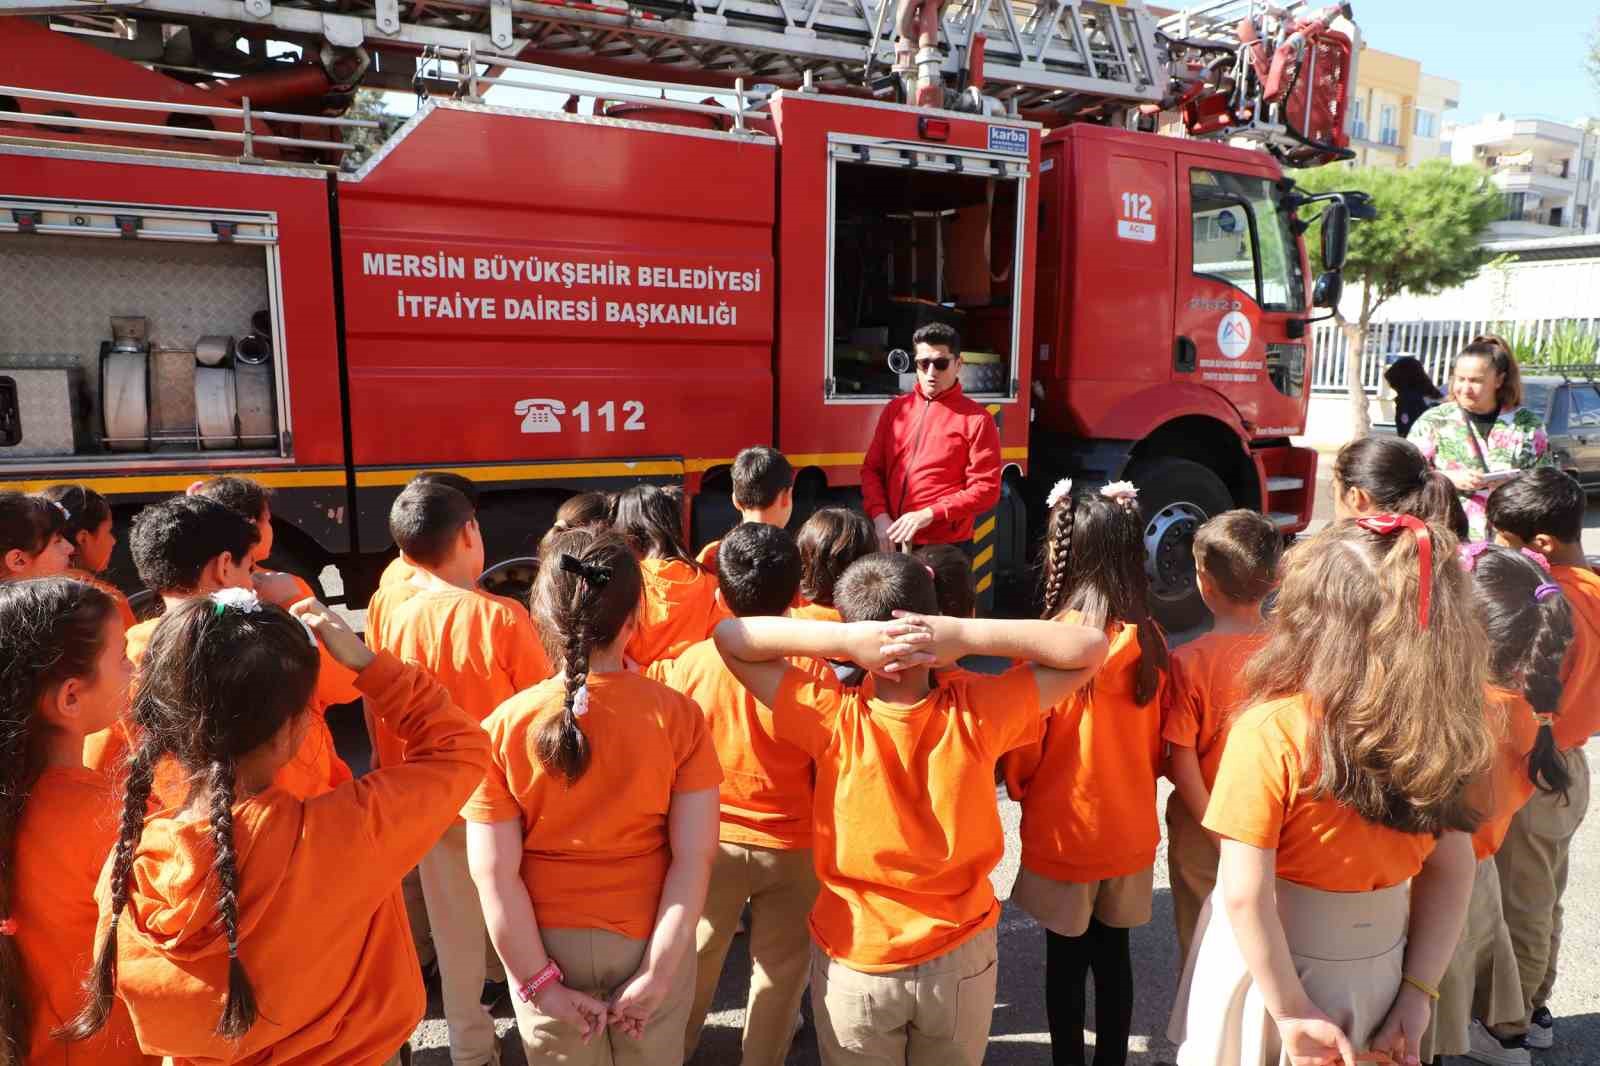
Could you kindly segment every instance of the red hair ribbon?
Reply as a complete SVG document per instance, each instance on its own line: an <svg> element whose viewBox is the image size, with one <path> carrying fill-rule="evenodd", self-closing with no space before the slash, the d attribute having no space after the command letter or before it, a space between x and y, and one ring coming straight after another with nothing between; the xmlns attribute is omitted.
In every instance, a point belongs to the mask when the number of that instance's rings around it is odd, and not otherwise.
<svg viewBox="0 0 1600 1066"><path fill-rule="evenodd" d="M1429 623L1431 600L1432 546L1431 535L1426 523L1412 515L1382 514L1357 519L1357 524L1362 528L1382 536L1392 535L1403 529L1409 529L1417 536L1420 570L1419 581L1419 602L1418 615L1420 628L1426 629Z"/></svg>
<svg viewBox="0 0 1600 1066"><path fill-rule="evenodd" d="M18 931L18 925L15 919L10 917L0 920L0 936L14 937Z"/></svg>

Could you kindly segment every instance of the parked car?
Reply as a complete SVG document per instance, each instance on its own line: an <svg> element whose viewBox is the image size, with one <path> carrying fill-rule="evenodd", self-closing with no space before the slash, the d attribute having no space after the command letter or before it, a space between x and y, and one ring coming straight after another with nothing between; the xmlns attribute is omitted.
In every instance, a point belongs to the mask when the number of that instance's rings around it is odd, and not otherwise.
<svg viewBox="0 0 1600 1066"><path fill-rule="evenodd" d="M1600 367L1567 370L1560 373L1534 373L1523 376L1524 405L1543 416L1556 464L1573 475L1588 492L1600 494L1600 379Z"/></svg>

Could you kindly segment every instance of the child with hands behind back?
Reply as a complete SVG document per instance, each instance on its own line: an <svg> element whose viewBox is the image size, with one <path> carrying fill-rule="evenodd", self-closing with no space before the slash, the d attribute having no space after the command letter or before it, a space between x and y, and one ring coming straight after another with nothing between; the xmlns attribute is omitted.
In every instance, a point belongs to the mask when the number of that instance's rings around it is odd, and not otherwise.
<svg viewBox="0 0 1600 1066"><path fill-rule="evenodd" d="M1442 975L1460 937L1473 878L1471 833L1482 821L1469 787L1489 770L1495 742L1484 711L1489 649L1449 532L1411 516L1376 516L1335 524L1287 553L1270 636L1248 669L1246 705L1230 730L1203 825L1221 837L1219 885L1203 911L1172 1018L1179 1066L1258 1066L1285 1061L1296 1066L1353 1066L1360 1047L1415 1065Z"/></svg>
<svg viewBox="0 0 1600 1066"><path fill-rule="evenodd" d="M518 1028L529 1062L610 1063L620 1066L661 1066L681 1062L695 982L695 936L718 839L718 788L722 775L702 711L691 699L624 667L623 650L634 635L642 588L640 566L629 544L615 533L581 529L558 534L540 568L531 605L558 675L512 697L482 722L493 752L489 771L466 807L468 855L489 933L513 986Z"/></svg>
<svg viewBox="0 0 1600 1066"><path fill-rule="evenodd" d="M839 581L835 599L845 622L746 617L719 624L714 638L730 670L772 714L774 732L816 759L814 857L821 890L811 914L813 1005L824 1066L860 1063L946 1066L981 1063L990 1028L997 974L996 933L1000 908L987 877L1004 852L993 769L1002 752L1040 736L1046 710L1086 682L1105 656L1105 638L1094 630L1045 622L939 618L932 576L921 563L906 555L874 554L854 562ZM790 656L849 659L870 671L858 689L846 689L831 675L816 676L783 661ZM962 674L934 679L931 671L972 653L1020 658L1023 664L996 678Z"/></svg>
<svg viewBox="0 0 1600 1066"><path fill-rule="evenodd" d="M99 924L87 1002L67 1031L68 1039L87 1039L105 1027L117 1000L126 1005L141 1049L175 1063L253 1061L310 1064L393 1062L426 1007L421 981L399 979L418 967L397 884L433 844L481 777L489 755L483 733L422 670L368 649L339 619L313 600L294 605L293 614L263 603L249 589L226 589L170 606L151 638L132 712L138 746L130 760L117 839L97 889ZM300 745L317 680L319 642L356 676L359 689L393 730L407 740L405 761L305 801L271 783ZM157 766L170 758L194 784L184 805L150 812L149 801Z"/></svg>

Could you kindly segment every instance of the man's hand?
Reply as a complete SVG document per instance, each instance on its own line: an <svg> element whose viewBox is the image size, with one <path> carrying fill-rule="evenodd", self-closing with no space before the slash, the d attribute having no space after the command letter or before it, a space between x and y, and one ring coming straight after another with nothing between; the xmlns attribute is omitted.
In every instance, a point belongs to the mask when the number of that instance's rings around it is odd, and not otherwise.
<svg viewBox="0 0 1600 1066"><path fill-rule="evenodd" d="M886 535L891 544L896 545L913 543L917 534L934 520L934 514L931 508L924 508L902 515L887 528Z"/></svg>
<svg viewBox="0 0 1600 1066"><path fill-rule="evenodd" d="M894 550L894 545L889 539L888 534L891 527L891 521L886 514L881 514L872 520L877 537L879 551L889 552Z"/></svg>
<svg viewBox="0 0 1600 1066"><path fill-rule="evenodd" d="M1470 470L1451 470L1442 472L1454 484L1458 491L1465 493L1475 493L1485 487L1486 483L1481 473Z"/></svg>

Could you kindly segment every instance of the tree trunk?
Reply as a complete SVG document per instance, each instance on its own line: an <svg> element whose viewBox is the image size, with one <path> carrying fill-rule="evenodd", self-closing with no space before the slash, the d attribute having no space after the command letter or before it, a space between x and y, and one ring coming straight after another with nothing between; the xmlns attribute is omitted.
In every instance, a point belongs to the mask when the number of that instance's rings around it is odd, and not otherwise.
<svg viewBox="0 0 1600 1066"><path fill-rule="evenodd" d="M1338 322L1347 343L1346 364L1347 389L1350 402L1351 426L1351 440L1358 439L1371 434L1368 398L1362 380L1362 372L1364 360L1365 322L1351 323L1340 316Z"/></svg>

